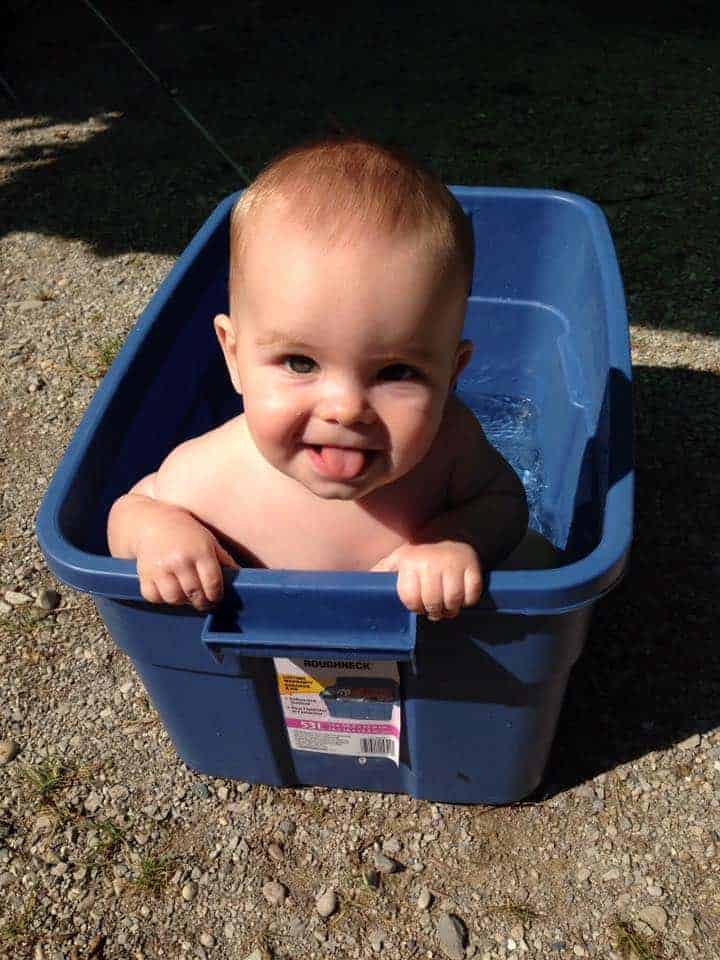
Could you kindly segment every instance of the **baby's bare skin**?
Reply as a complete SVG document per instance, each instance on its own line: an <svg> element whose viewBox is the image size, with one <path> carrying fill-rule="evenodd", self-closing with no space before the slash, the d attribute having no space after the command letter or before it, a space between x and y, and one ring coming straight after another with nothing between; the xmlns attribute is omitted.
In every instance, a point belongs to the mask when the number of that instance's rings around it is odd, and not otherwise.
<svg viewBox="0 0 720 960"><path fill-rule="evenodd" d="M273 467L257 452L242 415L175 449L152 479L154 498L186 509L213 532L242 565L291 569L368 571L399 546L410 541L434 517L451 505L449 497L452 466L461 452L453 442L453 423L457 427L459 402L453 398L429 454L414 469L394 483L379 488L362 501L326 500L318 497ZM495 461L493 449L487 444L487 463L478 465L478 481Z"/></svg>

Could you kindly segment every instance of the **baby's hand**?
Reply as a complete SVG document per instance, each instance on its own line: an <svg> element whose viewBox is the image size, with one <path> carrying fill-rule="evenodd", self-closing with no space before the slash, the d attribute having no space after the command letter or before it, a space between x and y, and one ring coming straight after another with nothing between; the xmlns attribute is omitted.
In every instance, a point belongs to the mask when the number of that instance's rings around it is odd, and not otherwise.
<svg viewBox="0 0 720 960"><path fill-rule="evenodd" d="M407 608L417 613L426 613L430 621L456 617L463 606L472 606L479 601L482 591L483 582L481 565L474 549L469 544L453 541L445 541L431 544L403 544L372 568L372 572L398 572L398 595Z"/></svg>
<svg viewBox="0 0 720 960"><path fill-rule="evenodd" d="M184 604L189 602L197 611L205 611L222 598L224 585L221 567L239 568L232 556L221 546L212 533L191 515L182 509L168 506L155 521L148 523L137 541L137 566L142 596L150 603Z"/></svg>

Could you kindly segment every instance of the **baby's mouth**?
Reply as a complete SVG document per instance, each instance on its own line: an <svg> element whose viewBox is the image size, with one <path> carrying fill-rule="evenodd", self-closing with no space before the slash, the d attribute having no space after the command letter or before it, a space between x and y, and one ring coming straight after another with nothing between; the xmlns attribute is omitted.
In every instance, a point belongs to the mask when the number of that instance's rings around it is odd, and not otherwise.
<svg viewBox="0 0 720 960"><path fill-rule="evenodd" d="M325 445L319 445L307 444L307 448L312 462L317 471L330 479L339 480L354 480L364 472L376 452L371 450Z"/></svg>

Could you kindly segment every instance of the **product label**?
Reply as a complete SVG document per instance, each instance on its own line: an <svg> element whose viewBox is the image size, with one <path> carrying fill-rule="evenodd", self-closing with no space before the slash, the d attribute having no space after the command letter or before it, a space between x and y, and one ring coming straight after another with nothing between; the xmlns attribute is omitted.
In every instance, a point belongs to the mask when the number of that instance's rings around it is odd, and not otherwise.
<svg viewBox="0 0 720 960"><path fill-rule="evenodd" d="M398 666L392 661L351 661L315 658L299 659L275 658L274 663L278 678L278 687L290 743L293 749L361 757L385 757L399 764L399 746L401 723Z"/></svg>

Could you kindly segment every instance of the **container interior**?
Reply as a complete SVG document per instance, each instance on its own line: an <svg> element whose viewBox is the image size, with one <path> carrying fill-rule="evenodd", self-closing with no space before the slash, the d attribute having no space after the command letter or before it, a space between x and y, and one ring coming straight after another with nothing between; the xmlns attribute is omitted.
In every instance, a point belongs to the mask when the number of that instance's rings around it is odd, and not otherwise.
<svg viewBox="0 0 720 960"><path fill-rule="evenodd" d="M458 187L457 196L472 219L476 245L476 266L464 333L475 345L475 354L458 385L458 394L480 418L488 435L517 471L527 489L531 510L531 526L545 534L571 561L583 557L600 542L608 483L608 413L609 359L607 306L598 256L586 217L578 206L555 194L488 196ZM153 472L176 444L214 427L242 410L241 399L234 394L213 329L213 316L227 310L227 215L194 257L176 288L148 309L155 314L142 343L115 388L99 427L91 436L59 516L62 533L73 546L88 553L107 555L106 524L110 504L146 473Z"/></svg>

